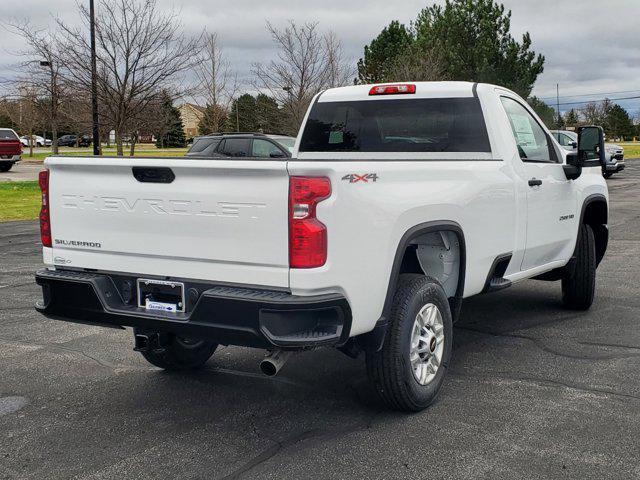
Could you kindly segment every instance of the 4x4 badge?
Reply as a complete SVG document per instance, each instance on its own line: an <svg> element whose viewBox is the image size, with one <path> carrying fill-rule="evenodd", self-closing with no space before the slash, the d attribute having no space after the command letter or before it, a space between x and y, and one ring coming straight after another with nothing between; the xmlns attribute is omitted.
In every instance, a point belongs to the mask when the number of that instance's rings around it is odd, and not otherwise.
<svg viewBox="0 0 640 480"><path fill-rule="evenodd" d="M365 183L372 182L376 182L380 177L375 173L366 173L361 175L353 173L342 176L342 181L349 181L349 183L356 183L361 181Z"/></svg>

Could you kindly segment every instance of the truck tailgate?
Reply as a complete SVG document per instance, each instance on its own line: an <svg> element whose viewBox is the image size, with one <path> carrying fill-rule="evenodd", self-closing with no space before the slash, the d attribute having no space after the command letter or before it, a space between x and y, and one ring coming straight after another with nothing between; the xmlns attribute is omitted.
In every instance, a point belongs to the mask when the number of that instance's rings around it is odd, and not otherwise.
<svg viewBox="0 0 640 480"><path fill-rule="evenodd" d="M193 160L173 158L68 158L52 157L45 163L50 172L50 199L53 246L51 252L45 252L45 262L56 265L109 271L280 287L288 287L288 176L285 162L244 159Z"/></svg>

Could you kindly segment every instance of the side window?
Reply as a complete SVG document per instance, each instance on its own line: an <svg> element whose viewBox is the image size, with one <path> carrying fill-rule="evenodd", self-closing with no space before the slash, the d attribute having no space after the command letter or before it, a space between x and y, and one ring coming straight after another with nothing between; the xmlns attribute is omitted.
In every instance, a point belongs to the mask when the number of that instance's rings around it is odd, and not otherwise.
<svg viewBox="0 0 640 480"><path fill-rule="evenodd" d="M269 141L262 139L253 139L252 157L269 158L273 158L272 155L275 157L281 156L280 157L284 156L283 152L275 145Z"/></svg>
<svg viewBox="0 0 640 480"><path fill-rule="evenodd" d="M204 156L210 156L214 153L219 142L218 140L213 140L203 151L202 149L201 155Z"/></svg>
<svg viewBox="0 0 640 480"><path fill-rule="evenodd" d="M209 146L210 146L214 139L208 138L201 138L196 140L189 151L189 153L197 153L202 152Z"/></svg>
<svg viewBox="0 0 640 480"><path fill-rule="evenodd" d="M516 101L507 97L501 97L501 100L507 114L518 149L520 157L523 161L545 162L555 162L557 161L551 144L545 132L532 115L528 112L526 108Z"/></svg>
<svg viewBox="0 0 640 480"><path fill-rule="evenodd" d="M250 148L251 140L246 138L227 138L218 150L218 152L224 155L232 157L248 157Z"/></svg>

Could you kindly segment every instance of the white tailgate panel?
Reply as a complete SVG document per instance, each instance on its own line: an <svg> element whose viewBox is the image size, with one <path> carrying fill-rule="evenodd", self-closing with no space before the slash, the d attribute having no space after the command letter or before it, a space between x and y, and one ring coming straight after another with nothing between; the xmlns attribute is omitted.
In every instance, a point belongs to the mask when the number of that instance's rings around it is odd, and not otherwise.
<svg viewBox="0 0 640 480"><path fill-rule="evenodd" d="M96 158L47 159L50 174L50 195L53 242L53 264L111 271L281 287L288 287L288 179L285 162L278 161ZM175 173L175 180L171 183L150 183L137 181L132 174L132 167L168 167Z"/></svg>

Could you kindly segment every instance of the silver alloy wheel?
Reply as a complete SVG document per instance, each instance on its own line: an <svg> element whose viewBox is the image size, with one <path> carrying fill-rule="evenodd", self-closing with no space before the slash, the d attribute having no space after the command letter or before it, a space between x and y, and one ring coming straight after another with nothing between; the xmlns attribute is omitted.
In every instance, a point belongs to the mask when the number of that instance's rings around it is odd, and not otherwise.
<svg viewBox="0 0 640 480"><path fill-rule="evenodd" d="M430 302L422 307L416 316L412 330L410 349L410 360L413 374L417 382L422 385L428 385L435 377L442 360L444 349L444 328L442 316L437 306Z"/></svg>

